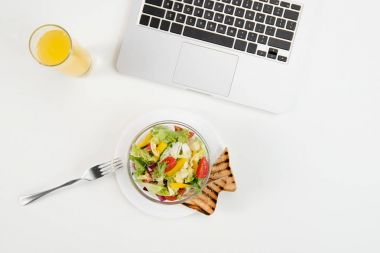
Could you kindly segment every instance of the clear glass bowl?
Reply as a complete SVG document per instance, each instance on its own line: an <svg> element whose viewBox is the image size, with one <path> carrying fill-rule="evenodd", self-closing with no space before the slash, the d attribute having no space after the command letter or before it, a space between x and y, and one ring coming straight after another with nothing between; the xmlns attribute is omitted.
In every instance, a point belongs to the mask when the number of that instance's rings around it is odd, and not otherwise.
<svg viewBox="0 0 380 253"><path fill-rule="evenodd" d="M185 202L193 197L197 196L199 193L193 188L190 189L183 194L181 199L173 201L166 200L162 202L157 196L150 192L145 190L143 186L136 182L133 176L133 171L134 169L132 165L132 161L129 159L129 155L132 149L132 145L138 142L144 138L148 131L149 131L154 127L160 125L173 126L171 127L178 126L188 130L194 133L197 137L199 137L204 144L206 148L206 157L208 162L209 168L208 175L204 179L201 186L201 191L205 187L208 181L210 175L211 169L209 148L207 143L200 133L194 128L182 122L176 121L161 121L152 124L146 127L137 134L128 150L128 156L126 164L129 176L134 186L141 195L150 200L157 203L167 205L171 205L180 204Z"/></svg>

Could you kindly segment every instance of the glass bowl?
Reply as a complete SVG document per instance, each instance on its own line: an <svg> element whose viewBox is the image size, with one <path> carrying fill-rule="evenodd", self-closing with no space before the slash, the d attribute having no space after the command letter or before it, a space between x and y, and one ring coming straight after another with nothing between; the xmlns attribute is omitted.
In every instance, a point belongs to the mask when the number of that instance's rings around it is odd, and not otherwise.
<svg viewBox="0 0 380 253"><path fill-rule="evenodd" d="M149 200L160 204L169 205L181 204L194 197L201 193L203 189L207 184L211 171L210 157L209 148L207 143L201 134L194 128L187 124L182 122L176 121L166 120L168 121L160 121L149 125L139 132L133 140L129 148L127 155L126 165L128 172L129 177L137 191L143 196ZM132 165L134 163L129 159L129 155L132 149L132 145L137 143L144 138L148 131L149 131L154 127L159 125L163 125L172 127L177 126L188 130L192 132L204 143L206 150L206 156L208 163L209 168L207 176L203 180L199 191L193 188L191 188L183 194L181 199L176 200L172 201L167 200L163 201L157 196L150 192L143 188L145 187L136 182L133 175L134 169Z"/></svg>

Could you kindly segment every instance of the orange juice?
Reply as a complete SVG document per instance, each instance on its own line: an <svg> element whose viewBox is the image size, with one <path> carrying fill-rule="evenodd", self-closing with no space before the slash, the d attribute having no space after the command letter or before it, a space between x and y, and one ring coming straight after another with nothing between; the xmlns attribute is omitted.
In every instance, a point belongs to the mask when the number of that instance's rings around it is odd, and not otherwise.
<svg viewBox="0 0 380 253"><path fill-rule="evenodd" d="M91 59L88 53L78 45L72 42L70 35L61 27L54 25L46 25L37 29L32 35L30 43L31 51L34 57L42 64L46 66L56 67L59 71L69 75L80 76L86 73L89 69L91 65Z"/></svg>
<svg viewBox="0 0 380 253"><path fill-rule="evenodd" d="M64 62L69 55L71 50L71 40L69 36L64 31L60 30L51 30L42 35L37 44L37 55L41 63L45 65L51 66L58 65Z"/></svg>

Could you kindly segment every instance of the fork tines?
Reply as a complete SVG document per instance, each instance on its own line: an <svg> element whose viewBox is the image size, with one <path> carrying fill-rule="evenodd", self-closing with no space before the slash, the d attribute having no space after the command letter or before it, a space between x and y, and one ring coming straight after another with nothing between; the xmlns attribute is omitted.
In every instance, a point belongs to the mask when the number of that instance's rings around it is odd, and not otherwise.
<svg viewBox="0 0 380 253"><path fill-rule="evenodd" d="M112 160L98 165L98 167L103 175L107 174L115 170L120 169L123 165L122 160L120 158L116 158Z"/></svg>

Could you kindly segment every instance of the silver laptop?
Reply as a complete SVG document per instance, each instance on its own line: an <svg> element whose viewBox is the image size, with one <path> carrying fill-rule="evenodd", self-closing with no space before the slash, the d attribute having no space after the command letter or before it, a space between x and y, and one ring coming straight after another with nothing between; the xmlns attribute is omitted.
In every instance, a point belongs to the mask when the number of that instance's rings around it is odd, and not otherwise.
<svg viewBox="0 0 380 253"><path fill-rule="evenodd" d="M306 71L308 44L307 33L300 35L306 30L300 28L303 7L315 0L305 0L301 3L277 0L135 0L130 2L127 27L117 63L118 72L165 84L208 94L228 101L277 113L289 110L294 103L299 84L303 82Z"/></svg>

